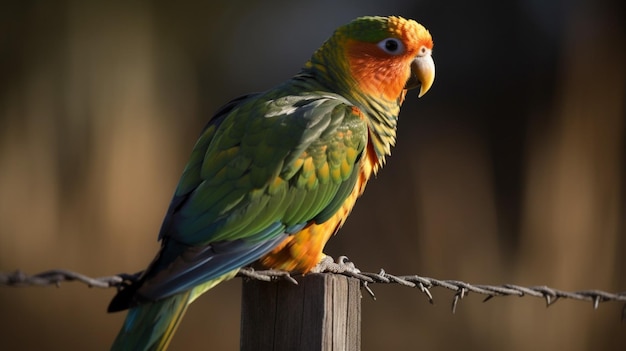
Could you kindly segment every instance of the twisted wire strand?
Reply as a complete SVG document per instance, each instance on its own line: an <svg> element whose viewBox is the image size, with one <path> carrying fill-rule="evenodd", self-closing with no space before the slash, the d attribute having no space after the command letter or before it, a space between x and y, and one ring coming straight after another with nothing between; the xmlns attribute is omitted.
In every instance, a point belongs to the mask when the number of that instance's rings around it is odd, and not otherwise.
<svg viewBox="0 0 626 351"><path fill-rule="evenodd" d="M455 313L458 303L471 292L486 296L483 303L497 296L516 296L520 297L529 296L544 298L547 307L562 299L591 302L594 309L598 308L600 303L609 302L620 302L624 303L622 310L622 321L626 321L626 292L612 293L599 290L565 291L544 286L536 286L526 287L512 284L492 285L472 284L456 280L443 280L415 275L406 275L400 276L387 273L381 269L380 273L361 272L357 270L345 270L336 273L359 279L364 289L375 299L374 294L370 287L371 284L395 284L411 288L416 288L426 295L430 304L434 301L430 289L434 287L441 287L455 292L452 303L452 313ZM42 286L51 285L60 286L61 282L75 281L83 283L90 287L105 288L115 287L119 289L137 280L142 272L131 274L123 273L115 275L93 278L73 271L61 269L55 269L32 275L28 275L18 270L12 273L0 273L0 285L17 287L24 286ZM273 270L256 270L247 267L241 269L237 276L241 278L268 281L284 280L297 285L297 281L288 272Z"/></svg>

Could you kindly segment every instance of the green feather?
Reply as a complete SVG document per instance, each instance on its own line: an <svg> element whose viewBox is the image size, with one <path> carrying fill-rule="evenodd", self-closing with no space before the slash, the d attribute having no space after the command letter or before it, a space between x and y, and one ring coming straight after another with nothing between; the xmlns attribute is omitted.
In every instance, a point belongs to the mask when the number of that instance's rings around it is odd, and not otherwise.
<svg viewBox="0 0 626 351"><path fill-rule="evenodd" d="M355 154L363 152L367 139L367 129L365 123L342 97L332 94L295 94L287 90L270 92L257 98L245 101L234 109L217 128L207 128L191 155L204 155L204 162L191 162L185 172L185 181L180 184L177 195L194 186L191 181L197 182L174 217L177 227L167 235L189 245L200 245L214 241L244 239L279 221L288 226L309 221L330 204L343 201L347 195L342 193L340 198L336 199L340 186L354 170ZM232 142L239 137L239 143Z"/></svg>

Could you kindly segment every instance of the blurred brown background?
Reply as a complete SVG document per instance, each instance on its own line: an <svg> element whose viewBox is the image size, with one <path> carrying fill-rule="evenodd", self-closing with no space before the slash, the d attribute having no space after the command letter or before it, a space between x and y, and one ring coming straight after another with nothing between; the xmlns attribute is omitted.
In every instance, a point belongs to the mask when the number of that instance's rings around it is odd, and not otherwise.
<svg viewBox="0 0 626 351"><path fill-rule="evenodd" d="M157 252L157 233L173 190L197 136L207 119L221 104L241 94L269 88L293 75L335 27L363 14L402 15L422 22L434 36L437 77L432 90L421 100L412 91L401 114L398 144L385 169L374 179L345 226L327 248L329 255L347 254L362 270L411 274L489 284L547 285L565 290L598 289L614 292L626 290L626 154L626 39L623 1L377 1L308 1L273 1L156 2L4 1L0 13L0 272L21 269L29 273L63 267L94 276L142 270ZM621 304L607 303L594 312L590 303L562 301L546 310L544 300L533 298L496 298L482 305L482 297L471 295L460 304L455 315L450 314L451 292L434 288L435 306L430 306L420 291L394 286L373 286L379 300L363 299L363 350L471 349L494 350L623 350L626 346L626 325L620 322ZM104 313L114 290L89 289L79 284L65 284L60 288L0 288L0 348L8 350L107 350L125 315ZM207 293L189 311L171 345L172 350L238 350L240 280L233 280Z"/></svg>

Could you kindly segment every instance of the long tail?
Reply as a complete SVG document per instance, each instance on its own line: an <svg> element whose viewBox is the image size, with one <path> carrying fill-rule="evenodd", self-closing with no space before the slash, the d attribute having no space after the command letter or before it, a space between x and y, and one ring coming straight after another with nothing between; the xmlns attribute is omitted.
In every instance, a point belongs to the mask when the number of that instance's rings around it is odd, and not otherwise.
<svg viewBox="0 0 626 351"><path fill-rule="evenodd" d="M154 351L166 349L189 304L190 290L155 302L142 304L129 310L122 328L114 342L111 348L112 351L133 350Z"/></svg>
<svg viewBox="0 0 626 351"><path fill-rule="evenodd" d="M189 304L202 294L221 282L233 277L238 270L235 270L184 292L153 302L143 303L130 309L123 325L112 346L110 351L159 351L166 350Z"/></svg>

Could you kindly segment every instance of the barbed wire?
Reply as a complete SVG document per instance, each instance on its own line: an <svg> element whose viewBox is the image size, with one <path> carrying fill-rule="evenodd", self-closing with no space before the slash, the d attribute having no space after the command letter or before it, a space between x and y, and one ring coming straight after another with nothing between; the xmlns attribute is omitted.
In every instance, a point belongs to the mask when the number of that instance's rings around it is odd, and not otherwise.
<svg viewBox="0 0 626 351"><path fill-rule="evenodd" d="M434 299L430 289L438 286L455 292L452 303L452 313L456 313L457 304L470 293L485 295L484 302L498 296L516 296L520 297L529 296L543 298L546 302L546 308L563 299L591 302L595 310L601 302L624 302L621 319L626 321L626 292L612 293L599 290L565 291L544 286L534 286L526 287L512 284L494 285L472 284L456 280L443 280L415 275L394 275L387 273L382 269L379 273L363 272L356 269L343 269L329 274L340 274L359 279L363 287L374 300L375 296L369 284L397 284L401 286L418 289L427 296L429 303L434 304ZM24 286L41 286L52 285L59 286L63 282L77 281L85 284L90 287L105 288L122 288L139 279L142 272L131 274L124 273L108 276L94 278L72 271L61 269L55 269L32 275L28 275L19 270L8 274L0 273L0 285L17 287ZM256 270L249 267L240 269L236 277L265 281L273 281L284 280L294 284L299 284L289 272L274 270Z"/></svg>
<svg viewBox="0 0 626 351"><path fill-rule="evenodd" d="M107 288L123 286L125 282L133 281L137 279L141 273L129 274L124 273L111 276L93 278L76 272L62 269L53 269L30 276L19 270L12 273L0 273L0 285L20 287L27 286L38 286L55 285L58 287L63 282L77 281L85 284L90 287Z"/></svg>

